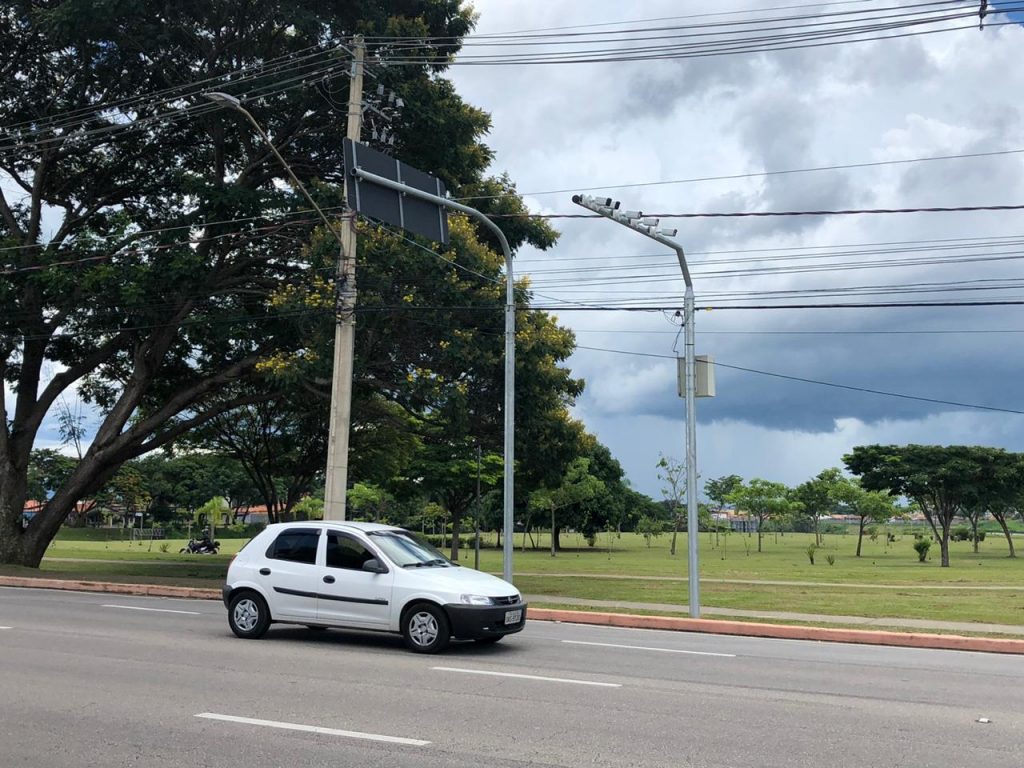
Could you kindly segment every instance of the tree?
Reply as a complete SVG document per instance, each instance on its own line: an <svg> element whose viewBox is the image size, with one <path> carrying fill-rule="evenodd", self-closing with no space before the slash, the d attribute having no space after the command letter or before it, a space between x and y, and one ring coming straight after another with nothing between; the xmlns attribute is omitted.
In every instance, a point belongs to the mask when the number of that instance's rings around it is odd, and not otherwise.
<svg viewBox="0 0 1024 768"><path fill-rule="evenodd" d="M663 482L662 493L670 510L673 531L670 548L670 555L676 555L677 535L681 525L684 514L686 498L686 468L684 464L673 459L662 455L656 465L660 470L657 478ZM688 532L690 536L697 532Z"/></svg>
<svg viewBox="0 0 1024 768"><path fill-rule="evenodd" d="M838 468L825 469L815 477L797 486L792 497L801 504L799 512L804 516L810 519L815 538L815 546L821 546L822 541L819 529L819 520L822 515L830 512L838 500L841 490L847 482Z"/></svg>
<svg viewBox="0 0 1024 768"><path fill-rule="evenodd" d="M791 499L791 491L784 484L765 480L755 477L748 483L737 488L729 495L728 500L735 505L737 509L748 512L758 522L758 552L762 552L762 539L764 524L768 520L783 517L798 509L798 504Z"/></svg>
<svg viewBox="0 0 1024 768"><path fill-rule="evenodd" d="M648 548L650 548L652 539L661 535L664 531L664 521L644 515L638 521L636 527L636 532L640 534L644 539Z"/></svg>
<svg viewBox="0 0 1024 768"><path fill-rule="evenodd" d="M838 488L835 497L849 512L859 518L856 557L860 557L862 549L862 539L867 521L882 523L889 519L895 513L894 500L887 493L875 491L867 491L856 483L848 481Z"/></svg>
<svg viewBox="0 0 1024 768"><path fill-rule="evenodd" d="M539 489L530 494L529 504L531 508L550 512L551 530L551 557L556 557L556 511L592 499L605 489L605 483L590 473L590 459L582 457L572 462L558 487Z"/></svg>
<svg viewBox="0 0 1024 768"><path fill-rule="evenodd" d="M894 496L906 496L918 504L940 545L942 567L949 567L949 544L950 528L954 518L968 507L985 499L1005 494L1008 481L1001 470L1011 466L1010 455L1001 449L973 446L928 446L911 444L906 446L882 445L858 446L843 458L847 468L861 477L861 483L868 490L885 491Z"/></svg>
<svg viewBox="0 0 1024 768"><path fill-rule="evenodd" d="M98 6L78 0L56 4L13 3L0 18L0 123L12 128L0 150L0 171L26 194L20 203L0 192L0 244L4 245L0 299L0 376L17 393L12 404L0 398L0 562L35 566L75 502L101 489L125 462L168 444L235 408L270 401L284 386L248 387L256 376L273 382L274 363L305 356L314 315L326 316L334 303L297 314L278 301L283 288L309 285L324 265L317 255L335 248L325 232L312 233L305 200L284 185L285 171L243 119L196 103L200 90L223 87L242 97L295 170L325 204L340 204L341 142L346 126L334 105L349 64L340 53L353 31L450 40L440 52L423 49L427 62L382 70L380 83L400 92L410 108L396 127L398 157L441 174L455 195L483 194L491 212L515 212L523 207L519 196L493 197L511 182L483 178L492 153L479 141L489 124L487 115L464 104L441 74L472 24L472 11L455 0L382 0L373 4L300 1L287 4L183 0L168 18L165 4L149 0ZM95 437L69 478L52 494L25 530L20 527L29 460L40 426L58 397L77 383L84 399L101 412ZM543 221L509 221L510 240L551 244L555 235ZM58 219L44 233L44 211ZM42 374L48 364L60 372L46 381ZM413 357L404 356L397 365L406 373ZM393 385L392 378L378 382L378 392Z"/></svg>
<svg viewBox="0 0 1024 768"><path fill-rule="evenodd" d="M709 480L704 485L704 492L708 499L715 503L720 508L724 506L728 501L728 497L738 488L743 485L743 479L737 475L733 474Z"/></svg>

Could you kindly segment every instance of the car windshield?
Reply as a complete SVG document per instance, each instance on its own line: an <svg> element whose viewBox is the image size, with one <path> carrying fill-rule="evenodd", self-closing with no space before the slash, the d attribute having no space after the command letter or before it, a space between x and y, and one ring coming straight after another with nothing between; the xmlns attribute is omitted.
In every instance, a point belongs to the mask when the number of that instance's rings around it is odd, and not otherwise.
<svg viewBox="0 0 1024 768"><path fill-rule="evenodd" d="M397 566L405 568L420 567L446 567L455 566L442 553L430 544L407 531L389 530L373 532L369 534L380 548Z"/></svg>

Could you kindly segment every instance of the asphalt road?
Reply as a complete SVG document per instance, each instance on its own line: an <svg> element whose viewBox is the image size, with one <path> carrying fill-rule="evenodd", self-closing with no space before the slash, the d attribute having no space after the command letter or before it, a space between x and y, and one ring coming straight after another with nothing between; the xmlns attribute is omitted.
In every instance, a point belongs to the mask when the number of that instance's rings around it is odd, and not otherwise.
<svg viewBox="0 0 1024 768"><path fill-rule="evenodd" d="M389 768L543 766L825 766L955 766L1019 768L1024 762L1024 657L826 644L532 622L524 632L491 647L460 643L438 657L410 654L393 636L275 626L262 641L241 641L229 633L224 606L214 602L0 588L0 764L5 768L188 767L385 766Z"/></svg>

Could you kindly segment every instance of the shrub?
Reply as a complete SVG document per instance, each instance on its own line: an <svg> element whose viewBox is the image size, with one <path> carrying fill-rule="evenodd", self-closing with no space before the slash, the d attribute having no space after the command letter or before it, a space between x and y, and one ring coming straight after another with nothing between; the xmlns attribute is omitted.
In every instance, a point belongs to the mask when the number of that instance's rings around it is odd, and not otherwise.
<svg viewBox="0 0 1024 768"><path fill-rule="evenodd" d="M915 541L913 546L919 557L919 562L925 562L932 543L930 539L918 538Z"/></svg>
<svg viewBox="0 0 1024 768"><path fill-rule="evenodd" d="M971 537L970 529L966 526L959 526L951 530L950 537L952 541L969 541Z"/></svg>
<svg viewBox="0 0 1024 768"><path fill-rule="evenodd" d="M159 551L163 553L167 553L169 550L169 543L165 541L166 542L162 542L159 546Z"/></svg>
<svg viewBox="0 0 1024 768"><path fill-rule="evenodd" d="M877 541L879 531L877 526L868 526L865 530L869 537L870 541Z"/></svg>
<svg viewBox="0 0 1024 768"><path fill-rule="evenodd" d="M979 542L985 541L986 533L984 530L979 530L977 534L976 540Z"/></svg>
<svg viewBox="0 0 1024 768"><path fill-rule="evenodd" d="M806 552L809 559L811 565L815 565L815 553L817 549L817 545L812 544L807 547Z"/></svg>
<svg viewBox="0 0 1024 768"><path fill-rule="evenodd" d="M826 560L830 566L834 565L836 560L836 559L835 555L830 553L826 556Z"/></svg>

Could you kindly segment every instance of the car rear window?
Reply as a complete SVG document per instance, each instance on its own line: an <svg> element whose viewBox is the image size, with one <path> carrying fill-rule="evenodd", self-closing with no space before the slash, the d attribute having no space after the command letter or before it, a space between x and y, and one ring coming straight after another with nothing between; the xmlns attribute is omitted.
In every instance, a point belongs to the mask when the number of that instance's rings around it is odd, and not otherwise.
<svg viewBox="0 0 1024 768"><path fill-rule="evenodd" d="M282 532L269 547L266 554L267 558L310 564L315 564L319 531L315 529L289 529Z"/></svg>

